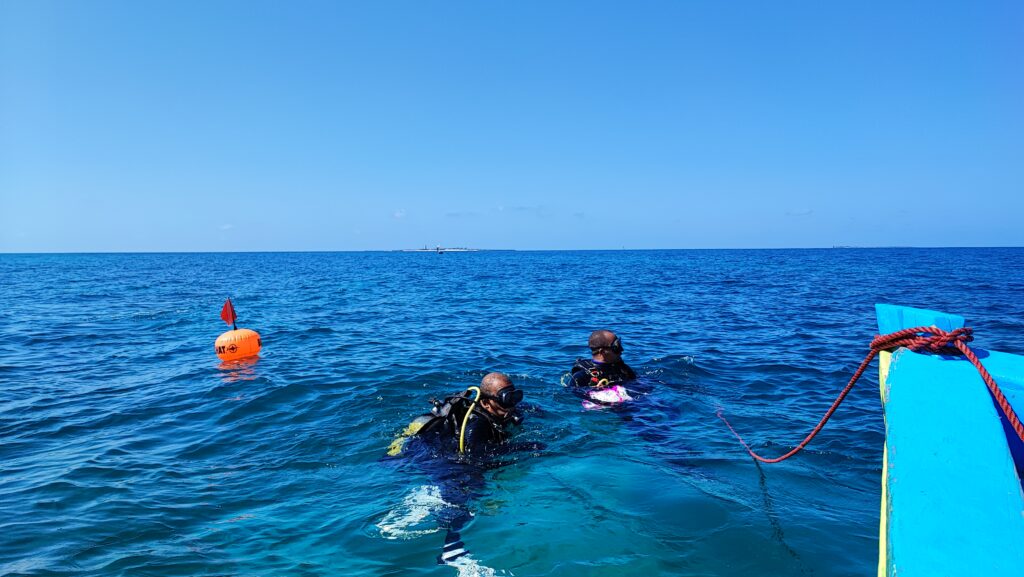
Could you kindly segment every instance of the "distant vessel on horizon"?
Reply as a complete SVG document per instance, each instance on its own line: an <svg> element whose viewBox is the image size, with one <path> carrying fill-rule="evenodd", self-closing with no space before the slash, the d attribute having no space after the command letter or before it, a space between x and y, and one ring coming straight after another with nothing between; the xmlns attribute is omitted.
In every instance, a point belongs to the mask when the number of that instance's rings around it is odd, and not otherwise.
<svg viewBox="0 0 1024 577"><path fill-rule="evenodd" d="M421 249L420 248L414 249L401 249L400 252L428 252L440 254L444 254L446 252L477 252L480 250L475 248L455 247L446 248L439 245L432 249L426 246Z"/></svg>
<svg viewBox="0 0 1024 577"><path fill-rule="evenodd" d="M832 248L835 249L883 249L906 248L918 248L913 246L903 245L881 246L868 246L846 245L833 245Z"/></svg>

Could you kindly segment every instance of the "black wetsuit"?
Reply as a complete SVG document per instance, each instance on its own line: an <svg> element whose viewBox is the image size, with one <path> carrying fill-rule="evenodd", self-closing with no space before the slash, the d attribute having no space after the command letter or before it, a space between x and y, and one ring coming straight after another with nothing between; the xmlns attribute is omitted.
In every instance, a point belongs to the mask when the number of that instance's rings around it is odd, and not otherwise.
<svg viewBox="0 0 1024 577"><path fill-rule="evenodd" d="M589 359L577 359L570 372L570 385L575 395L588 399L587 391L594 388L617 385L636 380L636 374L627 364L620 360L614 363L603 363Z"/></svg>
<svg viewBox="0 0 1024 577"><path fill-rule="evenodd" d="M505 429L505 423L517 422L522 419L517 415L505 421L500 420L478 406L474 408L465 424L464 445L464 453L459 450L460 441L466 408L452 410L448 417L437 417L438 421L424 426L417 436L446 456L462 455L469 458L492 455L499 452L499 446L508 440L509 434Z"/></svg>
<svg viewBox="0 0 1024 577"><path fill-rule="evenodd" d="M472 403L464 394L447 398L445 403L439 403L433 412L422 416L423 424L400 453L404 457L411 457L419 463L420 470L427 473L434 485L438 487L444 506L435 513L440 527L445 530L444 547L437 559L438 563L450 563L467 554L468 550L461 540L460 532L472 516L468 503L484 489L484 471L502 466L503 462L495 457L517 451L542 449L543 445L536 443L509 443L508 425L522 423L523 416L517 409L504 420L492 415L477 405L465 422L464 452L459 450L463 421Z"/></svg>

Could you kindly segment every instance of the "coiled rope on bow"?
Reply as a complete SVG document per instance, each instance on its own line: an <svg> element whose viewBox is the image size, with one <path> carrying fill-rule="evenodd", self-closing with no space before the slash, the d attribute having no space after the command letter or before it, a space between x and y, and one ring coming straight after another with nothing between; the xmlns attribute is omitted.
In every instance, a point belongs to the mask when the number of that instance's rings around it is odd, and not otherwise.
<svg viewBox="0 0 1024 577"><path fill-rule="evenodd" d="M872 342L868 353L847 384L815 427L796 447L784 455L774 458L765 458L754 452L732 426L722 413L722 409L718 409L717 414L753 458L764 463L776 463L786 460L805 448L822 429L876 356L881 351L904 347L916 352L924 351L943 354L954 354L958 351L972 363L985 383L1000 409L1020 439L1024 442L1024 426L992 377L972 350L965 344L973 340L973 329L966 327L948 331L932 327L914 327L875 337Z"/></svg>

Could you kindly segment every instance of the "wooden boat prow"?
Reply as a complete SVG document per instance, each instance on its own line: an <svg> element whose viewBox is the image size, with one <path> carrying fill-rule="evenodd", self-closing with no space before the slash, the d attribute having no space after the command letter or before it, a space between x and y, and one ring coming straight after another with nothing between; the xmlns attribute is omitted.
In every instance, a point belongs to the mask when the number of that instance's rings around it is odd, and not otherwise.
<svg viewBox="0 0 1024 577"><path fill-rule="evenodd" d="M903 349L880 353L880 385L885 418L878 576L883 577L1024 575L1024 488L1020 480L1024 466L1024 445L1008 425L974 366L961 357L921 354ZM1024 414L1024 357L972 347L1018 414ZM964 326L964 317L927 310L876 304L880 335L915 326L934 326L948 331Z"/></svg>

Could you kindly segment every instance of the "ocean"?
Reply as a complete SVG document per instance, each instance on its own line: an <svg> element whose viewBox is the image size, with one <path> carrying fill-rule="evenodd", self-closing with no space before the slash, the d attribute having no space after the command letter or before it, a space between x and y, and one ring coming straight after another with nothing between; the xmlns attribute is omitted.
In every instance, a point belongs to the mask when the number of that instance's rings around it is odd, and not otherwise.
<svg viewBox="0 0 1024 577"><path fill-rule="evenodd" d="M267 575L499 575L532 576L677 575L700 576L773 575L864 576L876 571L883 425L874 366L807 450L782 464L756 466L714 413L720 408L757 451L774 457L796 444L820 418L864 355L874 334L874 303L892 303L962 314L975 329L977 346L1024 355L1024 248L928 249L599 251L573 252L124 254L0 255L0 575L76 576ZM492 370L508 373L532 407L513 439L541 444L483 472L483 482L463 505L473 518L460 533L469 554L458 566L437 565L445 533L437 527L444 503L427 468L382 457L392 438L435 399L464 389ZM624 411L585 411L561 381L577 357L587 356L586 337L600 327L620 334L626 359L651 390ZM218 313L230 295L241 326L260 332L264 350L255 362L220 363L212 343L226 328Z"/></svg>

